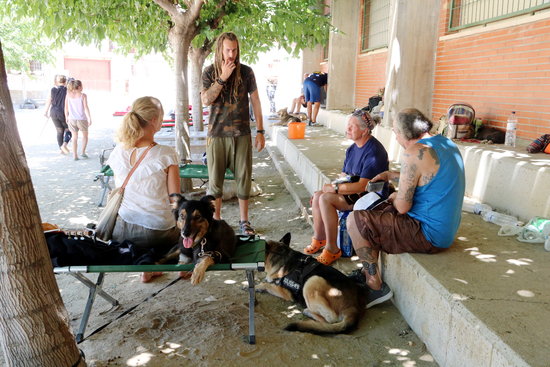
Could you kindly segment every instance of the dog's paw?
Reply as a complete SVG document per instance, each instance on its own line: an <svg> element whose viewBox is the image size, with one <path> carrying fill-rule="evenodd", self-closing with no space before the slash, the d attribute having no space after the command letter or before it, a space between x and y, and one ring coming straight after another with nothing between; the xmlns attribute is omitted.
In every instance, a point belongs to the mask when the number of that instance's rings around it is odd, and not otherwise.
<svg viewBox="0 0 550 367"><path fill-rule="evenodd" d="M203 281L205 274L205 272L199 271L193 271L192 275L191 276L191 282L193 285L197 285Z"/></svg>
<svg viewBox="0 0 550 367"><path fill-rule="evenodd" d="M258 293L267 293L268 291L267 286L269 285L266 283L261 283L257 285L256 284L255 291ZM244 287L245 290L249 288L248 287Z"/></svg>

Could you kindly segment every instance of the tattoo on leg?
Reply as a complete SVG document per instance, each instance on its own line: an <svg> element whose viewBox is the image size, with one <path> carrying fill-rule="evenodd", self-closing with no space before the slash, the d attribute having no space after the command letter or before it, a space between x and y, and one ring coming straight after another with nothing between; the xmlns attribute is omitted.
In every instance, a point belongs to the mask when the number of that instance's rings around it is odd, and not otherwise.
<svg viewBox="0 0 550 367"><path fill-rule="evenodd" d="M356 249L356 253L361 261L366 261L370 263L376 263L378 259L374 257L372 253L375 249L368 247L361 247L363 248Z"/></svg>
<svg viewBox="0 0 550 367"><path fill-rule="evenodd" d="M376 275L377 273L377 267L378 267L377 263L373 263L363 262L362 261L363 267L368 274L372 276Z"/></svg>

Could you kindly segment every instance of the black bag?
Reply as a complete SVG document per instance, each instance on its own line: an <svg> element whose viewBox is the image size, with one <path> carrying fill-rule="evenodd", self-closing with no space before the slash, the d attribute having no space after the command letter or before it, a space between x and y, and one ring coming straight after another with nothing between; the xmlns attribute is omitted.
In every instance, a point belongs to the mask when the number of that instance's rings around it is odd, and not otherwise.
<svg viewBox="0 0 550 367"><path fill-rule="evenodd" d="M113 241L108 243L86 236L70 236L62 232L51 232L45 234L47 244L53 266L58 267L80 265L130 265L134 263L135 256L134 246L131 242L127 241L120 243Z"/></svg>

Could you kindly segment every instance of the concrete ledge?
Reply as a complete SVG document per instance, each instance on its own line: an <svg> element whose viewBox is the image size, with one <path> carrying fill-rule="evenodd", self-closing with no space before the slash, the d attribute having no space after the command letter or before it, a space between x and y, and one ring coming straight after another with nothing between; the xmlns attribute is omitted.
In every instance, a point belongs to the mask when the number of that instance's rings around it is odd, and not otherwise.
<svg viewBox="0 0 550 367"><path fill-rule="evenodd" d="M493 145L458 142L459 148L464 159L466 178L466 196L488 204L498 211L514 215L526 222L535 216L550 217L550 156L544 153L532 154L527 153L523 147L512 148L501 145ZM383 143L388 152L390 161L399 161L400 148L391 130L379 125L374 132L374 136ZM347 116L339 111L332 111L320 110L318 121L339 133L344 134Z"/></svg>
<svg viewBox="0 0 550 367"><path fill-rule="evenodd" d="M384 278L394 291L394 303L417 335L423 340L440 366L488 366L493 367L516 366L546 366L547 332L550 328L550 297L546 280L550 278L550 269L547 264L550 254L544 251L542 246L517 242L513 237L497 237L498 226L482 221L479 216L464 213L457 240L451 249L436 255L407 254L383 256L382 263ZM287 127L265 125L273 144L296 173L295 179L301 187L302 193L296 201L301 207L303 213L308 211L304 188L311 194L340 171L346 147L351 143L340 134L330 129L307 127L305 140L291 140L287 138ZM484 154L465 150L469 145L462 145L465 162L472 160L465 152L471 155ZM498 148L491 147L486 155L499 154ZM520 164L513 156L509 164ZM499 162L496 156L487 160ZM468 170L472 170L473 163L468 163ZM293 190L289 180L287 188Z"/></svg>

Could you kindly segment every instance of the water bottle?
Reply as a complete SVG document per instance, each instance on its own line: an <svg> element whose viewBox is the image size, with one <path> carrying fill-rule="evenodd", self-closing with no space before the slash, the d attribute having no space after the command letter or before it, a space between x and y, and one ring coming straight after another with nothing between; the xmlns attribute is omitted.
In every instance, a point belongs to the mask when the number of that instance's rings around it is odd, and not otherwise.
<svg viewBox="0 0 550 367"><path fill-rule="evenodd" d="M475 203L473 207L473 213L476 214L481 215L482 212L487 212L492 211L492 207L487 204L479 203Z"/></svg>
<svg viewBox="0 0 550 367"><path fill-rule="evenodd" d="M543 234L545 239L544 248L546 251L550 251L550 223L546 223L542 231Z"/></svg>
<svg viewBox="0 0 550 367"><path fill-rule="evenodd" d="M353 256L353 248L351 240L347 231L346 221L350 211L346 211L342 212L339 212L339 227L337 239L337 245L342 252L342 257L349 257Z"/></svg>
<svg viewBox="0 0 550 367"><path fill-rule="evenodd" d="M505 139L505 145L508 146L515 147L516 145L516 136L517 122L517 117L514 110L508 118Z"/></svg>
<svg viewBox="0 0 550 367"><path fill-rule="evenodd" d="M487 212L492 211L492 209L489 205L465 199L463 202L463 205L462 210L471 213L480 215L483 212Z"/></svg>
<svg viewBox="0 0 550 367"><path fill-rule="evenodd" d="M492 211L485 211L481 212L481 215L484 220L501 226L521 226L524 222L519 221L516 217L496 212L491 210Z"/></svg>

